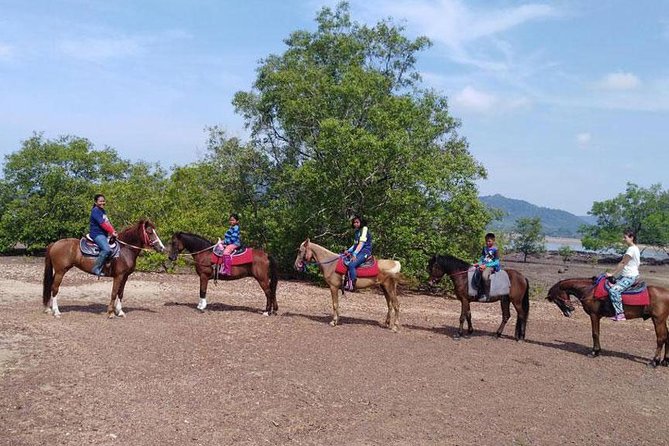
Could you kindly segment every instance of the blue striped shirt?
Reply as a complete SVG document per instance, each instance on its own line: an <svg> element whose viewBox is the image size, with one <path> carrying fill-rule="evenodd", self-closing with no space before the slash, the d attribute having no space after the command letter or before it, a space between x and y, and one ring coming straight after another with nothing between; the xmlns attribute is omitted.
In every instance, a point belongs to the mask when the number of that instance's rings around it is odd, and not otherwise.
<svg viewBox="0 0 669 446"><path fill-rule="evenodd" d="M232 244L238 247L241 247L240 230L239 225L234 225L229 228L226 232L224 238L224 245L228 245Z"/></svg>

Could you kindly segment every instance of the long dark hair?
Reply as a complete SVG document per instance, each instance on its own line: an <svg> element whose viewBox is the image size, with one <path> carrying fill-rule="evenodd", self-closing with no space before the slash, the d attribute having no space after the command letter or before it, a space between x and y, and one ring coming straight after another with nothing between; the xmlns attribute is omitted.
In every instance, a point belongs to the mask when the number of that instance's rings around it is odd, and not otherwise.
<svg viewBox="0 0 669 446"><path fill-rule="evenodd" d="M360 227L364 227L367 226L367 222L364 218L359 215L354 215L351 220L351 226L354 227L354 222L356 219L360 221Z"/></svg>

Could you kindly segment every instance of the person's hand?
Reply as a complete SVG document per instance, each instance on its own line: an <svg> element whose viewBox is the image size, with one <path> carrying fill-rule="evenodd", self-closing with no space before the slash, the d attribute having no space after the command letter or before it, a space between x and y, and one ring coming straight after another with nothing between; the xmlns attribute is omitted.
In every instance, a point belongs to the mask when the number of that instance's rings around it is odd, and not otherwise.
<svg viewBox="0 0 669 446"><path fill-rule="evenodd" d="M117 231L112 231L114 232L110 235L114 238L117 238L118 236L118 235Z"/></svg>
<svg viewBox="0 0 669 446"><path fill-rule="evenodd" d="M613 275L611 273L607 272L605 273L606 277L612 277Z"/></svg>
<svg viewBox="0 0 669 446"><path fill-rule="evenodd" d="M357 255L353 254L351 256L351 261L355 261L357 257L355 256Z"/></svg>
<svg viewBox="0 0 669 446"><path fill-rule="evenodd" d="M486 265L484 264L482 265L480 265L479 268L482 272L483 271L486 269Z"/></svg>

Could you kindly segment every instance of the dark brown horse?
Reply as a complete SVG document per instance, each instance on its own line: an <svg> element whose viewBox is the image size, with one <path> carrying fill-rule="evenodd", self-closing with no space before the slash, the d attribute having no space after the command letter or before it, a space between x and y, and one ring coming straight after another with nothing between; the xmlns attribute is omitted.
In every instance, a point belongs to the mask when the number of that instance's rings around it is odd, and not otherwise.
<svg viewBox="0 0 669 446"><path fill-rule="evenodd" d="M125 229L118 235L117 240L121 245L119 256L102 268L105 276L113 277L111 299L107 309L108 318L113 318L115 312L118 317L125 317L122 307L124 288L129 275L134 271L137 257L142 250L152 248L159 252L163 252L165 248L157 234L154 224L148 220L141 220L135 224ZM80 240L75 238L65 238L50 244L46 251L43 284L43 304L46 312L51 313L56 317L61 317L57 302L57 296L64 274L74 266L83 271L91 273L96 257L86 256L81 253L79 246Z"/></svg>
<svg viewBox="0 0 669 446"><path fill-rule="evenodd" d="M575 308L570 301L570 296L574 296L580 301L585 312L590 316L593 342L593 349L591 353L593 357L599 356L601 349L599 340L600 322L601 317L612 317L615 313L612 305L609 299L602 300L594 298L593 293L594 289L593 278L573 278L559 281L551 287L548 293L547 300L555 303L565 316L569 317ZM654 357L648 364L655 367L658 365L669 366L669 341L666 322L669 315L669 289L655 286L648 286L648 291L650 298L650 305L646 306L638 305L624 305L624 311L626 319L631 319L641 317L645 319L652 318L656 334L657 346ZM664 358L661 359L663 345L665 352Z"/></svg>
<svg viewBox="0 0 669 446"><path fill-rule="evenodd" d="M453 282L456 296L461 301L461 312L458 331L456 338L462 337L464 320L468 323L468 335L473 333L471 318L470 302L476 301L476 297L468 297L468 278L467 271L472 266L468 263L453 256L447 255L436 255L431 258L428 265L428 270L431 284L437 283L446 273ZM502 321L496 333L497 337L501 337L506 324L510 317L510 302L514 307L517 313L517 320L515 330L515 340L525 340L525 333L529 311L529 281L519 272L512 269L504 269L508 274L511 285L509 295L492 297L487 302L501 301L502 315Z"/></svg>
<svg viewBox="0 0 669 446"><path fill-rule="evenodd" d="M177 232L171 238L169 259L174 261L181 252L185 250L192 256L195 263L195 269L200 278L200 298L197 309L203 312L207 305L206 294L209 280L215 275L211 260L212 250L215 244L205 238L191 233ZM267 315L276 314L278 309L276 295L278 276L276 260L261 249L253 248L253 261L247 264L233 265L230 276L218 276L222 280L234 280L249 276L253 276L262 288L266 297L266 308L263 314Z"/></svg>

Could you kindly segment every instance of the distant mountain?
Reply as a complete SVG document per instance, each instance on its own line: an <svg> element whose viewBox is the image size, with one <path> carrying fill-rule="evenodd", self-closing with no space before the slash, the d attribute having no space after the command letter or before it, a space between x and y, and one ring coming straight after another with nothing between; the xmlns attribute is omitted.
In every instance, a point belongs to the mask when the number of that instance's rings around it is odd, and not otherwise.
<svg viewBox="0 0 669 446"><path fill-rule="evenodd" d="M510 231L515 225L517 218L529 218L540 217L544 232L547 236L562 237L580 237L577 230L583 225L590 224L594 224L594 220L592 216L582 217L577 216L566 211L537 206L522 200L507 198L501 195L498 194L490 196L483 196L478 198L489 208L502 210L504 217L500 220L495 220L490 224L491 228L504 231Z"/></svg>

